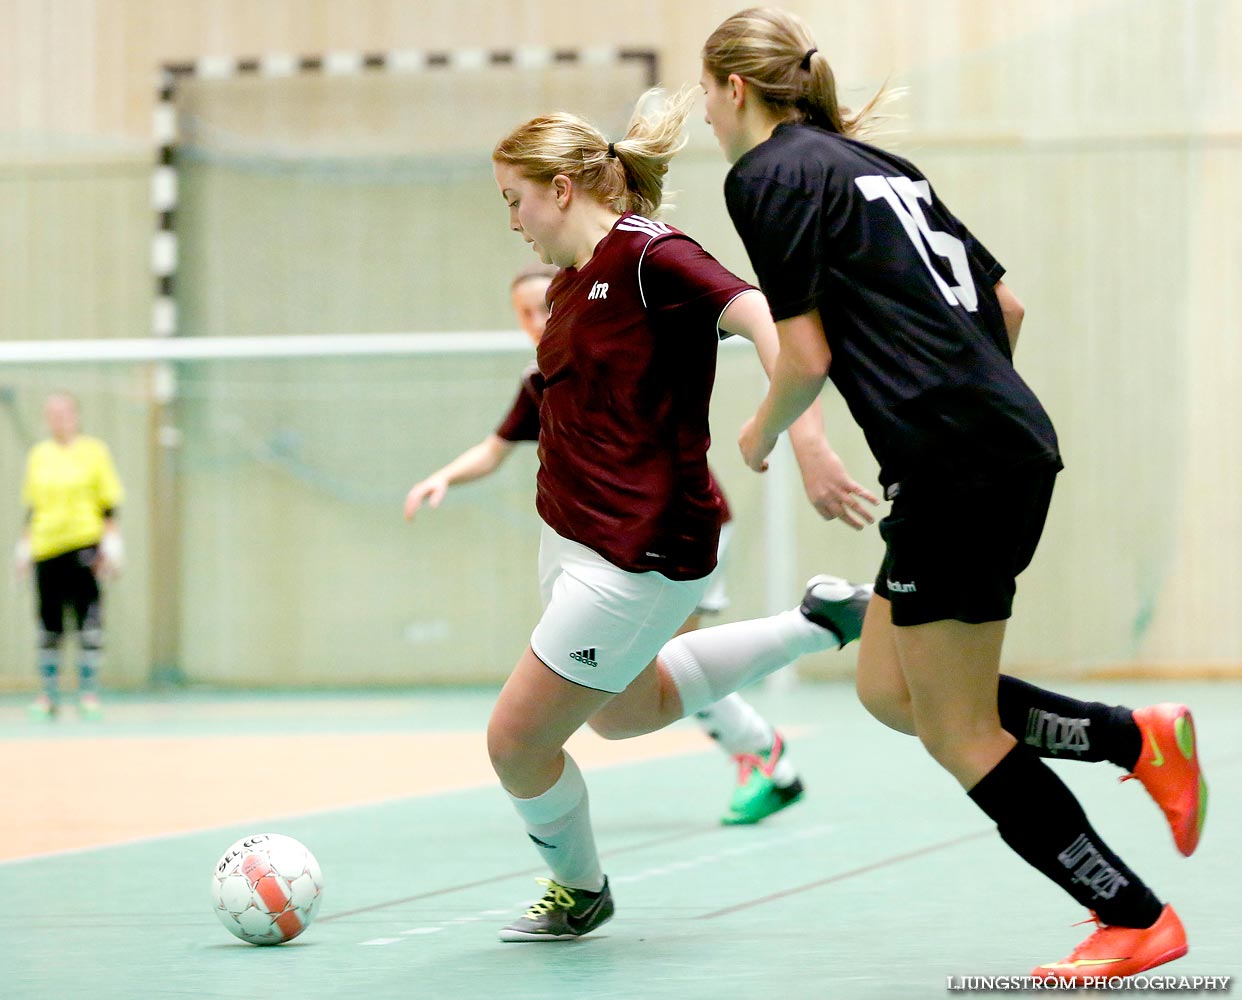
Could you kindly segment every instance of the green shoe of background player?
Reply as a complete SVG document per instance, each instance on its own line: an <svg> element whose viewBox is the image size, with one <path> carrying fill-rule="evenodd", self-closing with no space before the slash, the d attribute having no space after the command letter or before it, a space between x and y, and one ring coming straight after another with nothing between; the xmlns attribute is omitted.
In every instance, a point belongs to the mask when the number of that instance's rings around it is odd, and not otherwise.
<svg viewBox="0 0 1242 1000"><path fill-rule="evenodd" d="M783 786L776 783L772 775L784 750L784 743L780 734L776 733L771 747L766 751L756 754L740 754L736 756L739 768L737 785L732 795L728 814L721 819L724 825L743 825L754 824L798 801L803 794L804 788L799 778L795 776L791 782Z"/></svg>

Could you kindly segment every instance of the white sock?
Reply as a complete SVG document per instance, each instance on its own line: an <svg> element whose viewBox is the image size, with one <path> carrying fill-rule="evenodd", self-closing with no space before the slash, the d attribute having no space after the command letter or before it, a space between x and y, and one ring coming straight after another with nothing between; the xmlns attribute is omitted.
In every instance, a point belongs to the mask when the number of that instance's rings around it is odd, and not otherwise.
<svg viewBox="0 0 1242 1000"><path fill-rule="evenodd" d="M602 889L604 882L590 820L587 789L579 768L569 754L565 752L563 773L554 785L541 795L531 798L510 797L517 811L525 823L528 834L550 869L555 881L567 887L596 891Z"/></svg>
<svg viewBox="0 0 1242 1000"><path fill-rule="evenodd" d="M729 756L766 753L772 748L776 735L772 726L758 712L755 708L736 692L695 713L694 717L709 737L716 741ZM772 772L773 781L779 786L786 787L797 778L796 769L786 753L782 753Z"/></svg>
<svg viewBox="0 0 1242 1000"><path fill-rule="evenodd" d="M661 649L659 659L678 690L685 714L698 712L729 694L793 662L802 655L839 647L835 633L810 621L797 608L770 617L706 628L676 636Z"/></svg>
<svg viewBox="0 0 1242 1000"><path fill-rule="evenodd" d="M773 728L755 709L736 692L694 713L694 718L707 735L718 743L728 755L764 752L770 747L774 736Z"/></svg>

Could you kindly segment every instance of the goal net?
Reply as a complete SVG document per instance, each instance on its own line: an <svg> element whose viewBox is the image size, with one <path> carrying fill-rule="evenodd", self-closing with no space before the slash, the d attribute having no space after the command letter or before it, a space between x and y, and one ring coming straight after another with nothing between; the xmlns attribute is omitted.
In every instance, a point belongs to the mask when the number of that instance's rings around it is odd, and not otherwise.
<svg viewBox="0 0 1242 1000"><path fill-rule="evenodd" d="M109 444L128 494L121 514L130 565L108 594L109 684L141 684L162 673L193 683L244 686L352 685L495 682L506 676L540 614L536 568L539 522L534 506L535 447L520 445L495 475L452 488L440 509L423 509L411 525L402 520L402 504L409 487L494 430L507 411L533 350L521 333L450 333L0 344L0 505L17 516L25 450L43 432L39 412L47 393L67 389L80 400L84 431ZM713 452L739 526L730 558L731 617L767 611L774 545L764 503L797 484L792 469L763 480L745 471L735 453L734 433L762 393L762 375L749 344L722 347L713 418L722 435ZM28 587L0 604L1 687L29 684L35 622ZM777 600L790 606L799 594L797 569L778 568ZM797 528L791 519L776 526L790 542Z"/></svg>

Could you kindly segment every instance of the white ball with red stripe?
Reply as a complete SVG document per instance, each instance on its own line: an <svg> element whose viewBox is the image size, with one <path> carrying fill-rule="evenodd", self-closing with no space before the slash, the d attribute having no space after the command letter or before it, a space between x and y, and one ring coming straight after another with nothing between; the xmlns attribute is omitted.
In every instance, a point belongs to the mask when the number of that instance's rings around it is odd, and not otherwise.
<svg viewBox="0 0 1242 1000"><path fill-rule="evenodd" d="M305 846L293 838L277 834L256 834L238 841L220 859L212 878L212 897L217 918L238 938L256 945L279 944L297 937L310 925L319 907L323 885L321 871L315 858Z"/></svg>

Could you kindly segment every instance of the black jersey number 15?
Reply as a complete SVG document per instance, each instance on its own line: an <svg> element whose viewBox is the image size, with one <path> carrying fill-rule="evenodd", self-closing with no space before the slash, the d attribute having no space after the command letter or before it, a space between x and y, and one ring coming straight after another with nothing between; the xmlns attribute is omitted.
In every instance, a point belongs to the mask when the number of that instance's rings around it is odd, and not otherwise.
<svg viewBox="0 0 1242 1000"><path fill-rule="evenodd" d="M967 311L974 312L978 309L978 295L971 274L965 247L961 240L947 233L932 229L925 218L920 201L932 204L930 185L926 180L915 181L903 176L866 175L855 178L856 185L868 201L883 199L891 207L949 305L962 305ZM947 260L956 284L949 285L932 264L928 250Z"/></svg>

